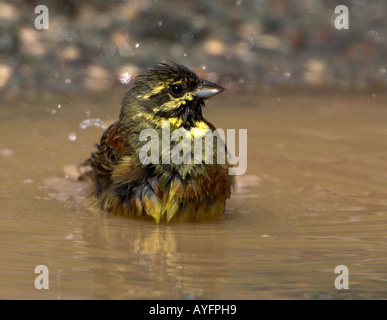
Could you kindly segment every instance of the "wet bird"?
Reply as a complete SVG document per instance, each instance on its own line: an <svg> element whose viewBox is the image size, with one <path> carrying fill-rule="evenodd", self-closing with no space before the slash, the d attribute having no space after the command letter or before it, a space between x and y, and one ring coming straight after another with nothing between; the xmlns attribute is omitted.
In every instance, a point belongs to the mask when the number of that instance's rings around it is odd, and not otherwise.
<svg viewBox="0 0 387 320"><path fill-rule="evenodd" d="M224 90L221 86L199 78L195 73L183 65L174 63L160 63L154 67L146 70L137 76L132 86L123 98L119 119L105 130L95 152L82 164L90 169L82 175L93 184L93 191L90 197L95 206L105 211L119 215L143 218L153 220L158 223L162 221L200 221L224 215L226 201L230 196L234 178L228 174L229 164L226 157L224 163L217 162L217 135L212 136L214 143L210 147L213 155L211 161L206 161L205 157L198 163L193 161L176 163L172 161L170 152L182 140L167 139L168 147L166 152L162 147L161 139L166 124L168 124L171 136L177 128L189 134L192 144L195 138L204 139L204 133L213 133L216 129L212 124L203 118L202 111L206 99ZM156 161L146 163L140 157L148 156L142 150L149 139L140 138L145 129L150 129L160 137L160 143L156 143ZM185 155L192 160L194 156L194 147ZM205 142L200 153L205 154ZM165 158L171 160L166 162Z"/></svg>

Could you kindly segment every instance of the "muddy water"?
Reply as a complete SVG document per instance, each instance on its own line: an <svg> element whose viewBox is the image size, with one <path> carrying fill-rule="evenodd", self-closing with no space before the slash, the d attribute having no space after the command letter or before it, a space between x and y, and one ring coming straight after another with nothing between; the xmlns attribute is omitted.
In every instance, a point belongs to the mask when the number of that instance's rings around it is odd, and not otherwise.
<svg viewBox="0 0 387 320"><path fill-rule="evenodd" d="M0 299L156 299L181 299L188 298L211 299L348 299L387 298L387 96L367 94L361 95L287 95L275 94L242 96L222 94L210 101L204 113L218 128L248 128L248 168L246 174L238 179L237 189L228 204L224 219L207 223L156 224L127 219L90 211L83 199L88 190L86 185L73 180L71 166L87 157L102 133L102 128L93 127L81 130L78 123L87 118L100 118L107 121L117 118L122 91L114 93L89 97L81 95L41 99L2 105L0 109ZM49 270L49 290L37 290L34 286L36 265L46 265ZM337 265L346 265L349 271L349 289L340 291L334 287Z"/></svg>

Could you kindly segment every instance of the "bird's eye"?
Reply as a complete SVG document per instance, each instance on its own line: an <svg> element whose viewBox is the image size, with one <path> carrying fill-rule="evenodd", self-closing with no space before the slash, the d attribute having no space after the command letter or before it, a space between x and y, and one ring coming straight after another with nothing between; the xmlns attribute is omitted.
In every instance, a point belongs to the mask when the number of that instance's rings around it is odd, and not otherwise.
<svg viewBox="0 0 387 320"><path fill-rule="evenodd" d="M183 95L184 93L184 87L181 85L175 84L170 87L170 90L173 96L175 97L179 97Z"/></svg>

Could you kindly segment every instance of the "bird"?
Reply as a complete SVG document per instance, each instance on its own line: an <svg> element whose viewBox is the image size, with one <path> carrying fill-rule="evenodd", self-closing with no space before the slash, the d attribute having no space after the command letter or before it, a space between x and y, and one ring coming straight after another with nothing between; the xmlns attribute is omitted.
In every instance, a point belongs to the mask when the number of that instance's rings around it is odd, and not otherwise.
<svg viewBox="0 0 387 320"><path fill-rule="evenodd" d="M160 63L140 73L135 79L132 85L123 98L118 121L114 122L105 130L95 152L81 164L85 169L80 179L86 179L92 184L92 191L89 197L93 208L122 216L151 220L157 223L166 222L205 221L223 216L225 211L226 200L230 198L235 183L234 176L230 175L228 170L231 166L225 156L225 161L217 161L219 152L217 148L219 139L222 151L228 152L224 142L216 132L216 127L203 117L202 112L206 100L224 90L221 86L200 78L191 70L184 65L173 62ZM171 151L175 147L182 149L178 145L182 138L178 140L166 137L167 148L161 149L162 143L154 142L154 154L152 159L157 161L142 161L141 156L146 158L149 152L144 152L144 148L149 139L141 138L142 132L152 132L162 137L168 126L171 135L179 130L190 137L190 145L196 139L204 138L205 133L211 133L214 144L210 145L210 157L195 163L187 161L171 161ZM188 150L185 160L194 159L194 150ZM205 155L205 146L197 154ZM175 153L175 157L181 155L184 150Z"/></svg>

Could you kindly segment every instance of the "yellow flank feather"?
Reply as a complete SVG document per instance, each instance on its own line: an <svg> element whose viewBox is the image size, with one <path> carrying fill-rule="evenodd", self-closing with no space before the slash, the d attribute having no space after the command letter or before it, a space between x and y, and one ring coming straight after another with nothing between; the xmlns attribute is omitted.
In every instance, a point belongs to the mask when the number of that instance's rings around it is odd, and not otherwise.
<svg viewBox="0 0 387 320"><path fill-rule="evenodd" d="M169 201L167 205L166 206L166 214L167 222L168 222L175 216L178 211L180 207L180 202L175 199L170 201Z"/></svg>

